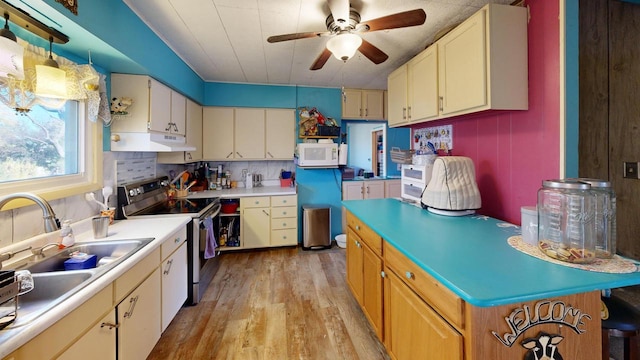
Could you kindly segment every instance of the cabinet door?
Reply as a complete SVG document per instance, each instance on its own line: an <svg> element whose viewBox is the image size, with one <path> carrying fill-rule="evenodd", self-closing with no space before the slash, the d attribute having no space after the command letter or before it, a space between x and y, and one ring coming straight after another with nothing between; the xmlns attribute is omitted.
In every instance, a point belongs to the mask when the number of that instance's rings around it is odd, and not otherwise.
<svg viewBox="0 0 640 360"><path fill-rule="evenodd" d="M138 132L145 133L148 131L149 113L149 77L140 75L120 74L111 74L111 96L120 98L125 97L133 99L134 103L127 109L128 115L121 117L114 117L111 127L112 133L121 132Z"/></svg>
<svg viewBox="0 0 640 360"><path fill-rule="evenodd" d="M176 134L182 135L186 135L186 98L178 92L171 90L171 125L170 132Z"/></svg>
<svg viewBox="0 0 640 360"><path fill-rule="evenodd" d="M128 296L118 305L116 309L119 327L118 332L118 359L143 359L147 357L159 339L161 332L160 275L160 271L157 267L156 270Z"/></svg>
<svg viewBox="0 0 640 360"><path fill-rule="evenodd" d="M397 179L399 180L386 180L385 183L385 198L400 198L401 196L401 180Z"/></svg>
<svg viewBox="0 0 640 360"><path fill-rule="evenodd" d="M345 181L342 185L342 200L358 200L364 198L364 190L362 181Z"/></svg>
<svg viewBox="0 0 640 360"><path fill-rule="evenodd" d="M254 159L265 159L265 109L241 108L235 110L235 123L234 142L235 149L234 154L234 158L247 160Z"/></svg>
<svg viewBox="0 0 640 360"><path fill-rule="evenodd" d="M203 142L203 158L207 160L230 160L234 158L234 108L212 107L203 107L203 128L202 132Z"/></svg>
<svg viewBox="0 0 640 360"><path fill-rule="evenodd" d="M88 354L99 354L99 358L106 360L111 359L116 360L116 313L114 308L109 314L102 319L96 324L69 348L56 359L61 360L76 360L86 359Z"/></svg>
<svg viewBox="0 0 640 360"><path fill-rule="evenodd" d="M384 294L385 313L384 317L385 331L385 346L393 358L399 360L412 360L416 359L433 360L459 360L463 358L463 337L455 330L427 304L411 290L392 272L385 267Z"/></svg>
<svg viewBox="0 0 640 360"><path fill-rule="evenodd" d="M407 112L408 120L412 122L422 120L438 117L438 71L437 44L434 44L425 50L410 61L407 66L408 82L408 105Z"/></svg>
<svg viewBox="0 0 640 360"><path fill-rule="evenodd" d="M196 147L196 150L185 152L185 161L189 162L202 160L202 156L203 128L203 110L201 106L194 102L187 99L186 104L186 140L188 144Z"/></svg>
<svg viewBox="0 0 640 360"><path fill-rule="evenodd" d="M363 274L363 285L362 306L376 334L380 340L383 340L383 279L381 275L383 269L382 260L370 249L364 244L362 244L363 264L362 272Z"/></svg>
<svg viewBox="0 0 640 360"><path fill-rule="evenodd" d="M165 133L170 131L171 113L171 94L172 90L163 84L149 77L149 90L149 130L152 131Z"/></svg>
<svg viewBox="0 0 640 360"><path fill-rule="evenodd" d="M363 90L362 93L363 104L364 112L363 116L365 119L380 120L384 119L384 92L381 90Z"/></svg>
<svg viewBox="0 0 640 360"><path fill-rule="evenodd" d="M183 305L187 298L187 279L187 273L188 269L187 260L187 245L184 241L181 246L168 258L161 264L162 276L161 290L162 298L162 333L167 328L169 324Z"/></svg>
<svg viewBox="0 0 640 360"><path fill-rule="evenodd" d="M291 109L266 109L266 159L276 159L289 160L293 159L293 155L295 150L295 110Z"/></svg>
<svg viewBox="0 0 640 360"><path fill-rule="evenodd" d="M358 236L351 228L347 228L347 240L346 257L347 277L346 275L347 282L352 292L358 303L362 306L363 302L363 256L362 241Z"/></svg>
<svg viewBox="0 0 640 360"><path fill-rule="evenodd" d="M245 208L242 213L242 225L241 236L242 246L245 248L259 248L268 247L270 244L270 219L269 208Z"/></svg>
<svg viewBox="0 0 640 360"><path fill-rule="evenodd" d="M342 98L342 118L349 119L359 119L363 117L362 111L363 107L362 100L362 91L355 89L345 89Z"/></svg>
<svg viewBox="0 0 640 360"><path fill-rule="evenodd" d="M377 199L385 197L385 192L384 181L374 181L364 181L364 199Z"/></svg>
<svg viewBox="0 0 640 360"><path fill-rule="evenodd" d="M407 66L403 65L391 73L388 77L388 91L387 95L388 109L388 125L391 127L406 124L408 121L406 112L407 110Z"/></svg>
<svg viewBox="0 0 640 360"><path fill-rule="evenodd" d="M439 71L439 92L442 114L448 114L483 106L487 104L486 38L485 31L485 16L486 10L480 10L438 41Z"/></svg>

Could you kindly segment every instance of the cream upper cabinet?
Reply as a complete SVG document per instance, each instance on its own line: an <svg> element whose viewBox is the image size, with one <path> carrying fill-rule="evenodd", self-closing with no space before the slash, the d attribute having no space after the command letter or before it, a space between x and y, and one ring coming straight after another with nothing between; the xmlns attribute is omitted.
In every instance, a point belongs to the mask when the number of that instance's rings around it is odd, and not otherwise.
<svg viewBox="0 0 640 360"><path fill-rule="evenodd" d="M186 101L186 143L196 147L196 149L192 151L176 152L158 152L158 163L175 164L183 164L202 160L202 146L203 140L202 136L203 122L203 107L188 99Z"/></svg>
<svg viewBox="0 0 640 360"><path fill-rule="evenodd" d="M388 91L387 95L388 109L388 126L392 127L406 124L408 123L407 112L407 94L408 90L407 85L407 65L405 64L392 72L388 77Z"/></svg>
<svg viewBox="0 0 640 360"><path fill-rule="evenodd" d="M390 74L388 80L389 127L400 126L424 121L440 119L486 110L528 110L527 9L522 7L496 4L488 4L408 62Z"/></svg>
<svg viewBox="0 0 640 360"><path fill-rule="evenodd" d="M266 158L271 159L292 160L295 149L295 110L291 109L266 109L266 117L265 121L266 127Z"/></svg>
<svg viewBox="0 0 640 360"><path fill-rule="evenodd" d="M432 119L438 116L438 45L433 45L426 49L407 63L407 118L409 122L416 122L418 121Z"/></svg>
<svg viewBox="0 0 640 360"><path fill-rule="evenodd" d="M112 97L127 97L133 100L126 116L114 120L111 127L112 132L132 132L137 133L152 132L185 135L185 97L156 80L148 76L142 75L118 74L111 74L111 91Z"/></svg>
<svg viewBox="0 0 640 360"><path fill-rule="evenodd" d="M252 160L265 158L265 110L260 108L235 108L234 155L236 160Z"/></svg>
<svg viewBox="0 0 640 360"><path fill-rule="evenodd" d="M202 129L203 145L203 158L206 160L234 160L234 108L212 107L203 107L203 125Z"/></svg>
<svg viewBox="0 0 640 360"><path fill-rule="evenodd" d="M379 90L345 89L342 101L342 119L360 119L381 120L385 119L384 104L384 90Z"/></svg>
<svg viewBox="0 0 640 360"><path fill-rule="evenodd" d="M223 160L227 161L252 160L292 160L295 147L295 109L237 108L205 107L203 111L203 124L202 128L203 146L203 160Z"/></svg>
<svg viewBox="0 0 640 360"><path fill-rule="evenodd" d="M501 110L528 110L527 8L522 7L494 4L488 4L438 41L438 55L440 111L442 117L445 117L492 109Z"/></svg>

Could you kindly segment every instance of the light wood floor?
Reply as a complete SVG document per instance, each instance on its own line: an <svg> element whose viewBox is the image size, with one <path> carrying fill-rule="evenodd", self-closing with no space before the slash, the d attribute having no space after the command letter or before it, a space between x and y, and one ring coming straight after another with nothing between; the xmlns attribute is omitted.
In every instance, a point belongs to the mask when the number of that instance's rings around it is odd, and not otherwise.
<svg viewBox="0 0 640 360"><path fill-rule="evenodd" d="M368 359L389 359L382 344L378 341L348 288L345 278L345 250L337 248L315 251L303 251L298 248L282 248L267 250L222 254L218 272L198 305L182 308L164 333L148 359Z"/></svg>

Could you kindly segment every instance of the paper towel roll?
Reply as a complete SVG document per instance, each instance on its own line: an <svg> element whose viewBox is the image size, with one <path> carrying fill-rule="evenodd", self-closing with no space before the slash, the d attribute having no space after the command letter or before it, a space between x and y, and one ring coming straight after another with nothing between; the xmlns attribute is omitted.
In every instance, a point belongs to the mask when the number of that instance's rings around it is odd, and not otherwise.
<svg viewBox="0 0 640 360"><path fill-rule="evenodd" d="M248 190L249 189L253 187L253 174L251 173L247 173L245 182L245 186Z"/></svg>
<svg viewBox="0 0 640 360"><path fill-rule="evenodd" d="M339 159L338 164L341 165L345 165L347 164L348 146L347 144L340 144L339 149Z"/></svg>

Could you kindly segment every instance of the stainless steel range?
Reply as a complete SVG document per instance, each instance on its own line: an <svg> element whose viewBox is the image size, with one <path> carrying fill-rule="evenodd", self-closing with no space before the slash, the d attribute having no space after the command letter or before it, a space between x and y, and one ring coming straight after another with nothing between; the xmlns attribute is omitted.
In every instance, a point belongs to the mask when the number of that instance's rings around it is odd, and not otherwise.
<svg viewBox="0 0 640 360"><path fill-rule="evenodd" d="M151 216L165 216L186 215L192 218L187 226L188 272L188 298L186 304L194 305L199 302L207 286L217 271L218 264L217 257L205 260L206 236L206 229L204 224L207 218L211 218L214 227L213 232L217 234L218 218L221 206L219 197L191 199L184 198L176 199L169 199L166 191L169 186L169 180L166 176L118 186L118 203L116 219L126 219Z"/></svg>

